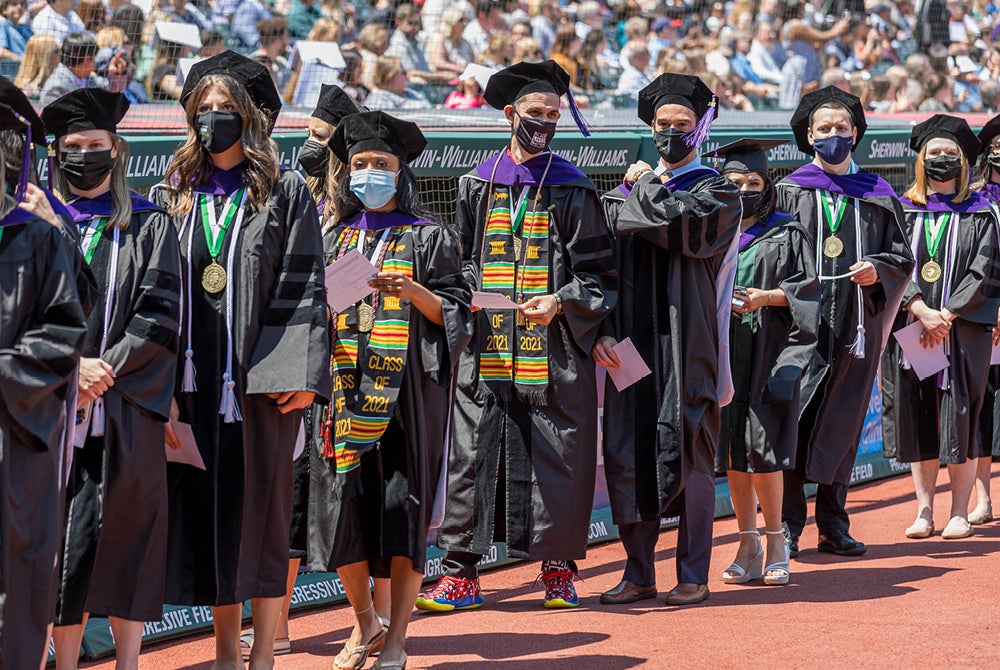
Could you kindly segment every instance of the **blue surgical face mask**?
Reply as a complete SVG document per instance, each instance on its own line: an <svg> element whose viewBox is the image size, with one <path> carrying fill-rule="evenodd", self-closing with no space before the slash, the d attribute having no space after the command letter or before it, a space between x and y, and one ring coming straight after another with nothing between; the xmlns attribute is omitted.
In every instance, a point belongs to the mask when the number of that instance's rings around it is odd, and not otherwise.
<svg viewBox="0 0 1000 670"><path fill-rule="evenodd" d="M854 139L850 136L844 136L837 135L814 141L813 148L818 156L827 163L831 165L840 165L849 157L854 144Z"/></svg>
<svg viewBox="0 0 1000 670"><path fill-rule="evenodd" d="M396 193L396 177L398 173L384 170L370 169L363 169L352 172L350 176L350 189L360 200L366 209L379 209L388 203Z"/></svg>

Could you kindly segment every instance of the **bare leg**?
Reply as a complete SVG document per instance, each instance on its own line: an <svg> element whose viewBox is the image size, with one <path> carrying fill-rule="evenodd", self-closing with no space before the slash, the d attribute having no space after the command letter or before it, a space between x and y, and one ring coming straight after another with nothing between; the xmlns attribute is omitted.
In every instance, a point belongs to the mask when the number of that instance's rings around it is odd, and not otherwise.
<svg viewBox="0 0 1000 670"><path fill-rule="evenodd" d="M243 670L243 663L239 640L242 617L242 604L212 607L213 625L215 637L216 657L212 670Z"/></svg>
<svg viewBox="0 0 1000 670"><path fill-rule="evenodd" d="M86 624L90 613L84 613L82 623L78 625L58 626L53 627L53 636L56 660L56 670L77 670L82 641Z"/></svg>
<svg viewBox="0 0 1000 670"><path fill-rule="evenodd" d="M975 508L970 516L977 514L984 516L987 512L992 515L991 496L990 491L992 459L988 456L978 458L975 489L977 502Z"/></svg>
<svg viewBox="0 0 1000 670"><path fill-rule="evenodd" d="M115 670L138 670L138 664L144 627L144 622L127 620L109 616L109 622L114 639L116 656Z"/></svg>
<svg viewBox="0 0 1000 670"><path fill-rule="evenodd" d="M747 566L760 549L760 538L747 532L757 530L757 499L755 493L751 474L739 471L729 470L727 474L730 492L739 529L741 533L735 562L742 566Z"/></svg>
<svg viewBox="0 0 1000 670"><path fill-rule="evenodd" d="M301 560L300 558L290 558L287 579L286 595L283 600L283 607L277 625L275 635L275 639L285 639L290 637L288 621L292 596Z"/></svg>
<svg viewBox="0 0 1000 670"><path fill-rule="evenodd" d="M950 517L967 518L968 505L975 482L977 469L977 459L968 459L965 463L947 465L952 496Z"/></svg>
<svg viewBox="0 0 1000 670"><path fill-rule="evenodd" d="M766 552L765 565L770 565L785 560L785 546L784 537L781 533L781 511L783 496L783 473L779 471L770 473L756 473L751 476L764 519L765 530L770 534L766 534Z"/></svg>
<svg viewBox="0 0 1000 670"><path fill-rule="evenodd" d="M414 571L412 558L398 556L392 558L391 569L391 594L392 598L390 624L384 647L380 658L386 660L402 660L405 651L406 633L410 617L414 608L414 604L422 583L423 574L418 572Z"/></svg>
<svg viewBox="0 0 1000 670"><path fill-rule="evenodd" d="M283 608L284 597L275 597L271 598L256 598L251 601L254 632L254 640L249 661L249 669L254 670L270 670L274 665L274 643L276 627Z"/></svg>
<svg viewBox="0 0 1000 670"><path fill-rule="evenodd" d="M45 650L43 653L40 661L39 670L45 670L48 662L48 646L47 644ZM54 628L54 624L50 622L47 627L46 641L52 637Z"/></svg>
<svg viewBox="0 0 1000 670"><path fill-rule="evenodd" d="M373 598L375 608L377 615L389 621L391 614L391 580L387 578L376 578L374 581L374 594Z"/></svg>
<svg viewBox="0 0 1000 670"><path fill-rule="evenodd" d="M937 459L911 463L911 473L913 478L918 509L917 517L922 518L929 522L933 521L933 502L940 463Z"/></svg>
<svg viewBox="0 0 1000 670"><path fill-rule="evenodd" d="M334 661L334 668L343 667L352 668L359 663L360 655L356 653L344 653L350 647L359 647L366 644L382 630L382 624L374 609L371 592L369 567L366 560L338 568L337 572L356 617L356 624L345 647Z"/></svg>

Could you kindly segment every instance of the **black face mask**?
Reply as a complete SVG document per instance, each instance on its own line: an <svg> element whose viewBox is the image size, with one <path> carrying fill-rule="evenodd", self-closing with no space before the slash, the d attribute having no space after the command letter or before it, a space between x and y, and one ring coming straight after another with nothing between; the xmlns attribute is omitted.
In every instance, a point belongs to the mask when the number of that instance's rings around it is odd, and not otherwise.
<svg viewBox="0 0 1000 670"><path fill-rule="evenodd" d="M991 153L988 157L988 164L994 169L1000 171L1000 154L995 153Z"/></svg>
<svg viewBox="0 0 1000 670"><path fill-rule="evenodd" d="M742 217L744 220L755 216L762 217L762 208L766 201L766 192L762 191L758 192L752 191L740 191L740 197L743 209Z"/></svg>
<svg viewBox="0 0 1000 670"><path fill-rule="evenodd" d="M514 131L515 138L524 151L530 154L537 154L547 149L556 131L557 124L553 122L546 122L523 117L517 113L519 121Z"/></svg>
<svg viewBox="0 0 1000 670"><path fill-rule="evenodd" d="M324 177L327 173L330 151L327 147L312 139L306 139L298 155L298 161L300 165L307 174L312 177Z"/></svg>
<svg viewBox="0 0 1000 670"><path fill-rule="evenodd" d="M663 159L670 164L675 164L681 161L692 152L692 147L688 146L684 140L686 133L673 127L665 131L653 131L654 142L658 152Z"/></svg>
<svg viewBox="0 0 1000 670"><path fill-rule="evenodd" d="M924 160L924 170L927 177L936 181L944 182L949 181L958 177L961 171L961 163L959 159L955 157L945 156L939 156Z"/></svg>
<svg viewBox="0 0 1000 670"><path fill-rule="evenodd" d="M110 150L90 152L60 152L60 168L64 176L71 185L80 191L89 191L101 184L111 171L114 161Z"/></svg>
<svg viewBox="0 0 1000 670"><path fill-rule="evenodd" d="M214 154L223 153L240 140L242 133L242 119L236 112L210 111L198 115L195 120L201 143L209 152Z"/></svg>

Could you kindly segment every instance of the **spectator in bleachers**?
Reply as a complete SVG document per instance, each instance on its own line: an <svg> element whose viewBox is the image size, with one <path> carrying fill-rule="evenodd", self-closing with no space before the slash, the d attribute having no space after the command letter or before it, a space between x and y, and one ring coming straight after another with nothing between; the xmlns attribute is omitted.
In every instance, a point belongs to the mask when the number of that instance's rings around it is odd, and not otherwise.
<svg viewBox="0 0 1000 670"><path fill-rule="evenodd" d="M490 35L489 45L486 51L480 54L476 63L497 69L502 69L509 66L513 62L514 52L514 44L509 35L499 32Z"/></svg>
<svg viewBox="0 0 1000 670"><path fill-rule="evenodd" d="M368 95L370 90L361 83L362 60L360 55L357 51L351 50L346 50L341 52L346 64L344 72L341 75L341 80L340 85L349 95L360 103L364 103Z"/></svg>
<svg viewBox="0 0 1000 670"><path fill-rule="evenodd" d="M9 77L17 71L18 65L24 56L27 41L31 35L30 25L20 23L27 9L26 0L0 0L0 67L3 75ZM10 62L11 66L3 65Z"/></svg>
<svg viewBox="0 0 1000 670"><path fill-rule="evenodd" d="M954 96L954 83L950 76L937 73L933 73L927 78L924 88L926 96L919 106L917 111L924 112L948 113L954 110L955 105Z"/></svg>
<svg viewBox="0 0 1000 670"><path fill-rule="evenodd" d="M578 58L582 42L573 24L567 23L560 26L556 34L550 54L550 59L556 62L570 77L571 87L575 90L579 90L578 82L580 81L580 64Z"/></svg>
<svg viewBox="0 0 1000 670"><path fill-rule="evenodd" d="M549 53L555 37L555 32L560 21L562 13L558 0L534 0L531 4L532 8L531 15L532 36L538 41L543 53Z"/></svg>
<svg viewBox="0 0 1000 670"><path fill-rule="evenodd" d="M464 78L460 78L456 90L449 94L444 104L444 109L473 109L481 107L486 104L483 95L483 91L474 75L471 75Z"/></svg>
<svg viewBox="0 0 1000 670"><path fill-rule="evenodd" d="M530 22L529 20L519 20L510 24L509 38L512 47L516 47L516 45L520 40L532 37L533 33Z"/></svg>
<svg viewBox="0 0 1000 670"><path fill-rule="evenodd" d="M102 0L78 0L75 10L85 27L86 31L96 35L96 32L108 22L110 15L107 8Z"/></svg>
<svg viewBox="0 0 1000 670"><path fill-rule="evenodd" d="M832 67L824 71L820 80L820 88L824 88L828 86L835 86L841 90L846 92L850 92L849 76L844 70L839 67Z"/></svg>
<svg viewBox="0 0 1000 670"><path fill-rule="evenodd" d="M626 21L623 29L623 33L626 40L624 45L622 45L622 52L629 41L641 41L646 44L648 49L648 39L650 35L650 24L648 20L641 16L634 16ZM619 61L622 68L626 67L626 59L622 53L619 53ZM650 52L650 57L652 60L652 55Z"/></svg>
<svg viewBox="0 0 1000 670"><path fill-rule="evenodd" d="M625 66L614 94L637 100L639 91L644 88L652 82L652 78L647 71L650 63L650 57L646 41L634 40L627 43L622 50L622 57L625 62Z"/></svg>
<svg viewBox="0 0 1000 670"><path fill-rule="evenodd" d="M521 39L516 45L513 60L514 63L525 62L542 62L544 59L544 54L538 41L534 38Z"/></svg>
<svg viewBox="0 0 1000 670"><path fill-rule="evenodd" d="M664 16L660 16L653 20L651 28L651 33L647 43L651 58L655 61L658 61L660 52L665 48L672 46L677 38L677 30L682 24L681 19L671 19Z"/></svg>
<svg viewBox="0 0 1000 670"><path fill-rule="evenodd" d="M227 29L234 17L236 10L243 0L212 0L211 6L212 8L211 15L211 19L216 28Z"/></svg>
<svg viewBox="0 0 1000 670"><path fill-rule="evenodd" d="M178 82L177 75L178 59L188 56L190 52L190 47L165 40L160 38L155 59L151 67L150 74L146 77L145 91L150 100L157 101L179 100L184 86Z"/></svg>
<svg viewBox="0 0 1000 670"><path fill-rule="evenodd" d="M753 38L747 58L755 73L767 83L778 85L782 84L782 68L786 61L786 55L783 48L777 39L777 32L770 22L761 21L756 24Z"/></svg>
<svg viewBox="0 0 1000 670"><path fill-rule="evenodd" d="M126 73L126 83L123 93L131 104L148 103L150 100L143 85L134 80L135 67L133 57L137 50L133 45L128 44L126 34L121 28L114 26L107 26L99 30L95 38L98 48L95 63L94 72L99 76L107 79L109 68L120 50L124 50L127 64Z"/></svg>
<svg viewBox="0 0 1000 670"><path fill-rule="evenodd" d="M493 31L504 31L508 30L503 18L503 5L497 0L476 0L475 7L476 14L474 19L469 22L463 33L463 37L472 47L475 54L480 54L488 48L489 36Z"/></svg>
<svg viewBox="0 0 1000 670"><path fill-rule="evenodd" d="M58 46L54 37L50 35L33 35L26 43L25 54L13 82L20 89L29 97L35 98L39 96L42 86L59 63Z"/></svg>
<svg viewBox="0 0 1000 670"><path fill-rule="evenodd" d="M134 4L130 3L126 3L120 5L113 13L110 25L121 28L125 32L126 38L126 44L132 45L137 48L144 43L142 39L145 20L144 14L141 8Z"/></svg>
<svg viewBox="0 0 1000 670"><path fill-rule="evenodd" d="M306 38L307 41L325 41L342 43L342 38L341 25L337 20L326 17L320 17L314 24Z"/></svg>
<svg viewBox="0 0 1000 670"><path fill-rule="evenodd" d="M260 63L267 67L278 91L283 92L291 76L291 70L287 57L290 41L287 18L275 16L263 19L257 23L255 27L259 37L260 47L249 56L250 59Z"/></svg>
<svg viewBox="0 0 1000 670"><path fill-rule="evenodd" d="M982 113L995 114L1000 110L1000 83L994 78L989 78L983 80L979 87L979 91L982 104Z"/></svg>
<svg viewBox="0 0 1000 670"><path fill-rule="evenodd" d="M370 2L370 8L366 15L364 25L377 24L389 29L392 25L393 11L396 4L396 0L375 0Z"/></svg>
<svg viewBox="0 0 1000 670"><path fill-rule="evenodd" d="M384 55L388 46L389 34L385 26L379 23L368 23L361 30L357 44L362 61L361 70L361 82L370 90L375 88L374 80L376 64L379 58Z"/></svg>
<svg viewBox="0 0 1000 670"><path fill-rule="evenodd" d="M292 38L297 39L305 39L316 22L322 15L318 7L319 3L318 0L293 0L290 8L287 14L287 18L289 23L289 32Z"/></svg>
<svg viewBox="0 0 1000 670"><path fill-rule="evenodd" d="M606 48L608 41L603 31L591 31L583 41L578 58L580 79L576 84L586 92L591 93L605 89L601 74L599 58Z"/></svg>
<svg viewBox="0 0 1000 670"><path fill-rule="evenodd" d="M193 24L198 26L199 30L206 30L213 29L214 25L210 17L206 16L196 5L188 0L153 0L149 18L149 22L153 24L162 21Z"/></svg>
<svg viewBox="0 0 1000 670"><path fill-rule="evenodd" d="M202 46L198 53L198 57L203 58L208 58L223 52L226 48L224 36L217 30L213 29L200 31L200 38Z"/></svg>
<svg viewBox="0 0 1000 670"><path fill-rule="evenodd" d="M70 33L79 32L86 32L86 27L74 9L74 0L48 0L48 4L35 15L31 25L33 34L52 35L56 40L57 44L61 45L63 41Z"/></svg>
<svg viewBox="0 0 1000 670"><path fill-rule="evenodd" d="M515 24L521 22L528 22L530 26L530 15L528 11L527 4L521 0L505 0L503 3L503 19L506 25L509 29L513 29Z"/></svg>
<svg viewBox="0 0 1000 670"><path fill-rule="evenodd" d="M733 56L730 62L731 73L743 80L743 91L749 95L751 95L767 104L772 103L776 104L779 89L777 85L766 82L757 74L749 60L748 56L752 42L749 33L738 31L735 35Z"/></svg>
<svg viewBox="0 0 1000 670"><path fill-rule="evenodd" d="M66 36L59 49L60 63L45 82L40 94L40 105L44 106L70 92L80 88L99 88L107 90L123 90L126 82L124 78L127 67L125 53L120 53L109 68L111 78L100 77L94 72L98 48L94 36L84 32L73 32Z"/></svg>
<svg viewBox="0 0 1000 670"><path fill-rule="evenodd" d="M475 53L471 45L463 36L468 22L461 10L455 7L450 7L441 14L437 32L429 37L426 46L426 54L432 68L437 72L460 74L470 62L475 62Z"/></svg>
<svg viewBox="0 0 1000 670"><path fill-rule="evenodd" d="M256 28L258 22L264 19L272 17L272 14L262 0L241 0L233 15L231 25L232 32L237 36L245 49L259 49L260 43Z"/></svg>
<svg viewBox="0 0 1000 670"><path fill-rule="evenodd" d="M444 83L452 79L452 73L439 73L433 72L418 41L418 36L421 31L421 15L412 4L405 3L398 6L395 13L395 30L390 38L385 54L399 58L403 67L406 71L411 82L421 84Z"/></svg>
<svg viewBox="0 0 1000 670"><path fill-rule="evenodd" d="M578 5L576 15L576 21L574 26L576 33L580 40L583 40L591 30L603 30L604 24L603 8L598 0L585 0Z"/></svg>
<svg viewBox="0 0 1000 670"><path fill-rule="evenodd" d="M800 77L801 95L818 89L823 70L818 49L825 47L826 43L848 31L850 27L850 17L841 17L830 30L822 31L808 25L801 19L805 2L784 3L783 48L787 56L797 55L804 59L804 70L795 76Z"/></svg>
<svg viewBox="0 0 1000 670"><path fill-rule="evenodd" d="M374 88L365 100L365 105L372 110L383 110L387 111L404 110L429 109L433 107L424 95L408 87L407 73L397 57L383 56L378 59L375 67Z"/></svg>

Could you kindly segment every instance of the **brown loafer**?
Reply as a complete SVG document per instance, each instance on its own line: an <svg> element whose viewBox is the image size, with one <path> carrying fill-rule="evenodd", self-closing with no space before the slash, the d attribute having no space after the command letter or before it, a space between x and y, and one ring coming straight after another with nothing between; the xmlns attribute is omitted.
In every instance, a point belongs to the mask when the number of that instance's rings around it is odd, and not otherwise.
<svg viewBox="0 0 1000 670"><path fill-rule="evenodd" d="M637 585L626 580L622 580L617 586L610 590L605 592L600 595L600 603L605 604L624 604L631 603L646 599L655 598L658 592L655 585L645 586Z"/></svg>
<svg viewBox="0 0 1000 670"><path fill-rule="evenodd" d="M707 584L698 584L680 583L675 588L668 592L665 601L667 605L675 605L679 606L696 604L704 601L709 597L710 593Z"/></svg>

